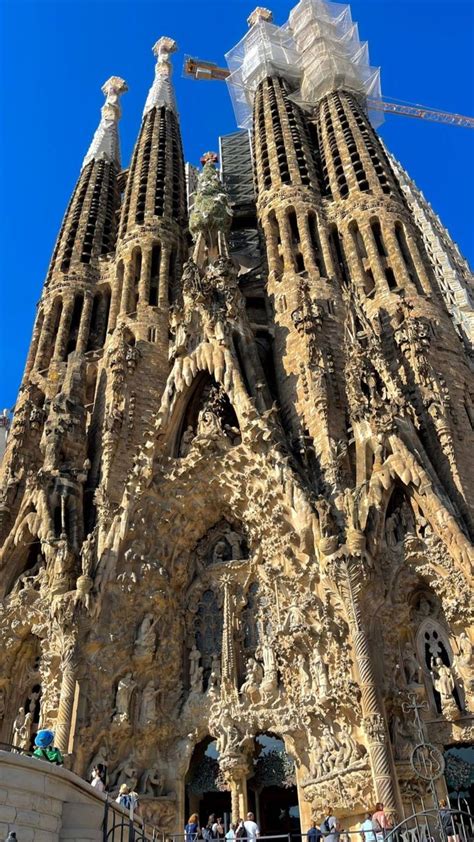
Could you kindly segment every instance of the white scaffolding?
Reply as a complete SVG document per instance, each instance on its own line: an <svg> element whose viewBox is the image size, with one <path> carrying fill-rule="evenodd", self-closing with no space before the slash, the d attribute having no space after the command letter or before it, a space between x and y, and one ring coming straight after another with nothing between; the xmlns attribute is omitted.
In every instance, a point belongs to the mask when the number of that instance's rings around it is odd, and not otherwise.
<svg viewBox="0 0 474 842"><path fill-rule="evenodd" d="M367 99L381 99L380 68L370 66L368 43L360 41L357 24L353 23L349 5L330 2L326 0L301 0L289 15L289 21L279 27L260 18L239 43L225 55L231 73L227 80L238 125L242 128L251 128L253 99L257 86L266 76L277 75L287 80L293 93L292 97L304 107L311 108L327 93L341 89L353 91L367 104ZM368 111L375 127L383 121L383 113L379 110Z"/></svg>

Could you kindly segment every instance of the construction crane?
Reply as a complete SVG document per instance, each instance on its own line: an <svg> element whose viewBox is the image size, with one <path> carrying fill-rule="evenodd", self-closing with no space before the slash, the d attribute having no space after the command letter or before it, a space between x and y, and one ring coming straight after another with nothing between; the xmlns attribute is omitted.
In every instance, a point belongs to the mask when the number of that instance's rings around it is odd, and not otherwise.
<svg viewBox="0 0 474 842"><path fill-rule="evenodd" d="M390 101L368 98L367 103L368 109L377 110L409 117L422 119L450 125L454 125L469 128L474 128L474 117L465 116L437 110L420 105L394 100ZM184 63L183 76L197 80L214 80L223 81L231 74L228 69L220 67L214 63L187 56Z"/></svg>

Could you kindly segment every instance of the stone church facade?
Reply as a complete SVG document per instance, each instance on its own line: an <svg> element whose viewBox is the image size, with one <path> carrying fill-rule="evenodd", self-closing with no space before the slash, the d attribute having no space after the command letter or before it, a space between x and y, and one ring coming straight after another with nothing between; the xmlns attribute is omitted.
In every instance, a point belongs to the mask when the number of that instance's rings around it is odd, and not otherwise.
<svg viewBox="0 0 474 842"><path fill-rule="evenodd" d="M364 98L347 71L322 88L313 85L305 33L293 12L294 50L300 54L301 102L294 99L295 76L278 58L282 35L263 8L250 17L251 44L268 40L275 52L261 62L250 98L253 128L221 139L221 173L211 152L203 156L200 174L185 168L171 74L172 39L162 37L155 46L156 70L129 169L120 166L118 128L124 81L114 76L105 84L102 117L65 215L47 274L2 468L0 587L0 711L3 741L28 747L37 727L51 727L71 769L85 776L93 763L105 763L111 789L125 782L140 791L144 814L166 831L181 831L187 811L218 803L235 818L250 806L264 812L265 786L292 792L304 826L329 803L348 826L377 800L398 819L428 794L410 759L420 736L406 703L422 701L427 739L439 749L472 743L472 547L474 483L474 391L468 318L454 318L447 297L452 286L469 287L468 272L445 231L399 165L389 158L367 115ZM430 231L451 272L428 254Z"/></svg>

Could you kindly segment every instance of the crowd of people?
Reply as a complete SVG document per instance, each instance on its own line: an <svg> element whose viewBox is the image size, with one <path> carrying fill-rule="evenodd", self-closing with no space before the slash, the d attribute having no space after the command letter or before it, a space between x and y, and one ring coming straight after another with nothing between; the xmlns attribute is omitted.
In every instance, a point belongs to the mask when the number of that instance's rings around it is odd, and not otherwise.
<svg viewBox="0 0 474 842"><path fill-rule="evenodd" d="M205 826L200 827L198 814L194 813L190 816L184 830L185 838L185 842L195 842L201 838L205 842L212 842L212 840L222 840L225 838L226 842L233 842L237 839L244 839L250 842L255 842L260 835L260 831L252 812L248 812L246 819L241 818L235 823L231 823L226 833L221 817L211 814Z"/></svg>
<svg viewBox="0 0 474 842"><path fill-rule="evenodd" d="M196 842L201 839L205 842L213 842L213 840L225 840L229 842L240 839L250 842L255 842L260 835L260 830L257 824L253 813L249 811L245 820L240 817L237 823L231 823L226 833L221 817L211 814L205 826L200 827L198 814L194 813L190 816L184 830L185 842ZM327 807L324 820L320 824L314 819L306 834L307 842L350 842L350 833L344 830L340 822L335 815L331 807ZM363 842L382 842L391 827L390 821L386 815L382 803L377 803L373 812L367 812L358 832Z"/></svg>

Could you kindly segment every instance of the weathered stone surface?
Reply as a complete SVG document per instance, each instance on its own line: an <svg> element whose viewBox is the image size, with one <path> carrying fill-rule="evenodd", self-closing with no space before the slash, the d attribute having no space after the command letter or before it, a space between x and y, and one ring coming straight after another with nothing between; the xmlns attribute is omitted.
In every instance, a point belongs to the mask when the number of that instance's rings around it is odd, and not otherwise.
<svg viewBox="0 0 474 842"><path fill-rule="evenodd" d="M304 113L292 102L284 78L265 78L256 92L254 146L256 206L267 258L261 281L247 282L243 255L233 257L227 200L208 152L193 216L194 245L189 247L179 124L170 90L168 48L159 60L160 105L147 108L128 172L119 174L113 161L91 159L82 172L51 263L3 465L2 507L0 696L3 740L29 740L17 712L39 712L40 725L54 728L57 742L74 771L86 776L95 763L105 764L112 792L125 782L141 794L143 815L165 832L182 832L186 812L200 807L194 775L205 740L213 740L220 758L215 786L228 793L233 818L247 810L247 795L258 766L258 735L274 734L284 742L285 782L296 786L303 825L321 813L332 789L338 814L352 824L375 799L398 815L421 792L407 765L418 735L402 704L413 694L427 702L426 718L435 722L432 739L440 747L472 740L472 535L474 387L469 358L454 328L418 228L387 156L354 93L336 91ZM67 784L41 773L39 760L32 791L67 802ZM88 837L70 824L62 838ZM21 788L15 768L7 784ZM6 823L17 809L4 804ZM115 212L121 215L115 239Z"/></svg>

